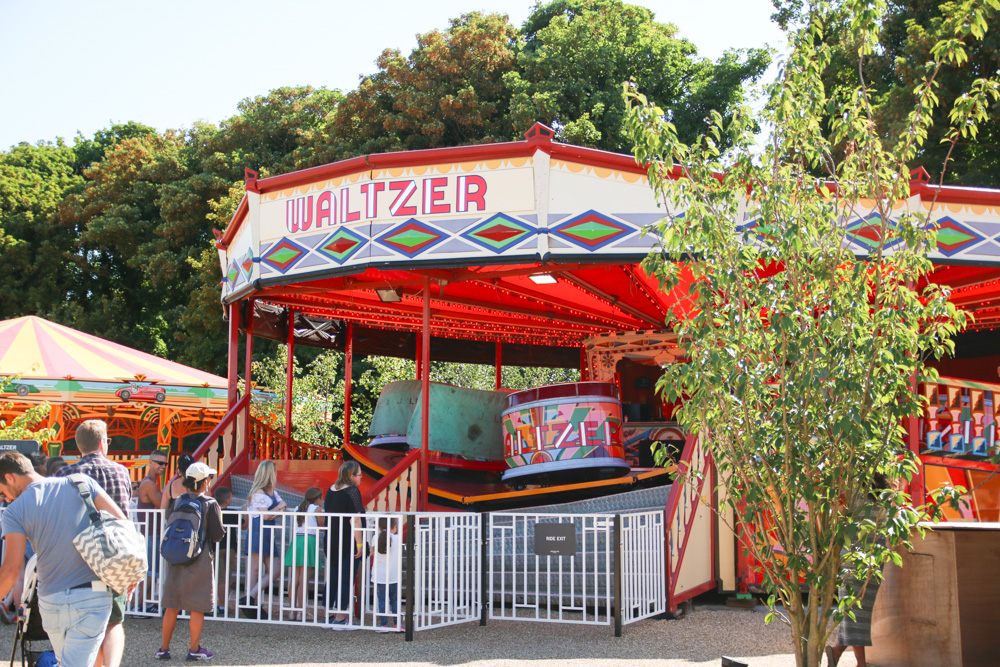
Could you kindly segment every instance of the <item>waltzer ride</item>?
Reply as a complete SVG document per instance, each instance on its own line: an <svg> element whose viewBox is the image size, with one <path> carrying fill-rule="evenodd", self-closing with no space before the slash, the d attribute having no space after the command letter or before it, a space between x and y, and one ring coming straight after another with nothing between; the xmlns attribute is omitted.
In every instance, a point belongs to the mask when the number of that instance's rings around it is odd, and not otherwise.
<svg viewBox="0 0 1000 667"><path fill-rule="evenodd" d="M704 471L702 486L672 485L665 499L667 600L670 610L704 590L746 591L758 582L740 554L734 536L699 499L713 497L714 471L696 434L685 434L671 419L674 406L657 398L653 388L662 366L675 360L680 348L665 318L672 299L639 266L657 238L643 229L663 217L643 170L632 157L554 142L552 129L537 124L518 142L364 156L262 180L247 170L246 195L217 245L223 271L222 298L229 321L229 413L197 454L222 470L221 485L252 474L261 460L275 459L282 482L296 489L330 485L344 456L359 461L367 475L362 492L371 509L397 512L523 508L667 485L668 472L653 465L650 444L664 443L676 466ZM922 172L911 184L911 197L899 207L937 207L941 227L931 280L951 286L953 301L976 315L974 330L959 337L957 356L940 363L941 382L918 389L930 399L926 415L909 423L910 445L925 463L913 486L916 495L947 481L980 488L953 520L997 521L1000 487L986 458L998 451L995 381L1000 356L991 347L1000 315L1000 191L932 186ZM386 388L373 421L373 443L345 441L340 449L321 448L278 433L255 421L237 390L238 374L248 379L254 340L263 337L288 343L289 360L297 344L339 349L346 353L345 433L349 433L352 356L374 354L416 359L417 378ZM496 364L496 392L478 392L429 382L430 360ZM500 383L503 365L579 368L580 382L509 392ZM877 223L861 217L850 224L858 253L865 253ZM290 434L292 401L288 401L284 433Z"/></svg>

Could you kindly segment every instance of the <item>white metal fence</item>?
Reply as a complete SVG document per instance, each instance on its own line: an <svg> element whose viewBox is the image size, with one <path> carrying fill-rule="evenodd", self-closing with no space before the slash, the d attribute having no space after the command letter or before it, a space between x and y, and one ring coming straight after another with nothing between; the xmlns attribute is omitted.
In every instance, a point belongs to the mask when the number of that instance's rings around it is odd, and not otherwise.
<svg viewBox="0 0 1000 667"><path fill-rule="evenodd" d="M217 610L207 616L215 620L329 626L342 617L347 628L407 632L429 629L489 618L498 619L615 625L617 635L622 625L665 612L665 541L663 512L632 512L627 514L453 513L368 513L363 515L285 512L266 525L257 512L223 511L225 534L220 542L207 545L213 552L217 583ZM137 529L148 539L149 572L128 603L127 614L158 617L163 611L163 589L170 579L159 553L164 517L162 510L132 510L130 514ZM537 554L535 535L554 523L572 543L571 556ZM315 518L317 526L305 523L308 516Z"/></svg>
<svg viewBox="0 0 1000 667"><path fill-rule="evenodd" d="M217 582L217 610L208 616L221 620L332 626L339 616L346 619L346 625L354 628L402 630L404 514L367 514L363 515L284 512L268 522L255 512L223 511L225 534L221 541L207 546L213 550ZM162 611L162 589L168 577L158 550L163 518L161 510L133 510L130 514L137 528L147 539L150 568L146 583L138 588L129 605L129 614L156 616ZM316 519L316 527L305 524L308 517ZM380 538L383 532L386 536L380 553Z"/></svg>
<svg viewBox="0 0 1000 667"><path fill-rule="evenodd" d="M614 623L618 635L622 625L665 612L666 606L664 520L662 511L618 514L493 513L489 515L488 583L491 618L514 620L608 625Z"/></svg>
<svg viewBox="0 0 1000 667"><path fill-rule="evenodd" d="M666 609L667 590L666 581L665 524L663 511L651 511L621 514L621 556L622 570L621 577L622 623L626 624L664 613Z"/></svg>
<svg viewBox="0 0 1000 667"><path fill-rule="evenodd" d="M411 514L414 539L414 566L412 572L413 609L414 629L421 630L479 620L481 609L481 515L472 513Z"/></svg>

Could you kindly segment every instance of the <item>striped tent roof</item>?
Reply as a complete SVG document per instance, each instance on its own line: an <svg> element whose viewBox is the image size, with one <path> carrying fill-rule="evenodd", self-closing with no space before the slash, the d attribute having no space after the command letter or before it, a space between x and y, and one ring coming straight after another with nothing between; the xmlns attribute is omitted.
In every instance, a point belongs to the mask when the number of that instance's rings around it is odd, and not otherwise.
<svg viewBox="0 0 1000 667"><path fill-rule="evenodd" d="M23 379L66 378L83 381L128 382L137 380L164 385L225 388L228 382L225 378L173 362L60 325L35 316L28 316L0 322L0 373L6 376L20 374Z"/></svg>

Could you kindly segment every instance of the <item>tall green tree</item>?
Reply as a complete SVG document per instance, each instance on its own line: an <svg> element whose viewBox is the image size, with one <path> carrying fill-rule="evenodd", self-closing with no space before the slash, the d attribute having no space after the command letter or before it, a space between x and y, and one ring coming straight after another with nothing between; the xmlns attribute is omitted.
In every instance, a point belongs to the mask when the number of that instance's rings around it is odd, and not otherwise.
<svg viewBox="0 0 1000 667"><path fill-rule="evenodd" d="M824 38L830 50L830 60L823 73L826 90L850 91L862 84L867 87L886 142L891 146L907 124L907 115L914 102L914 95L934 58L933 49L941 39L949 39L946 17L957 4L938 0L887 0L878 25L878 48L859 66L852 56L858 45L848 28L852 17L843 11L833 20L844 29L828 31ZM948 184L984 187L994 187L1000 179L1000 104L991 104L974 140L962 137L956 142L947 141L948 112L977 78L1000 72L1000 32L992 29L980 41L967 34L954 37L964 44L966 60L961 63L942 63L934 91L941 104L931 111L935 122L928 130L927 140L919 147L912 166L925 166L937 182L946 174ZM781 24L802 20L805 6L802 0L772 0L776 10L772 17ZM981 10L989 23L996 23L996 11L985 5ZM942 171L947 158L947 170Z"/></svg>
<svg viewBox="0 0 1000 667"><path fill-rule="evenodd" d="M55 143L21 144L0 155L0 288L0 319L49 313L65 300L68 285L72 279L70 266L66 263L76 247L73 230L60 224L59 209L67 197L82 187L83 179L74 172L75 158L73 149L60 142Z"/></svg>
<svg viewBox="0 0 1000 667"><path fill-rule="evenodd" d="M870 90L863 86L829 95L823 81L834 49L831 32L849 28L858 66L875 51L885 4L864 0L808 4L799 21L790 23L792 52L772 91L764 118L771 128L763 155L758 155L747 110L728 123L718 112L695 142L684 143L665 111L634 92L628 123L638 162L649 164L649 177L668 214L657 227L663 246L644 263L669 291L688 295L670 312L684 349L683 362L667 366L657 388L682 402L677 418L691 432L699 434L728 485L727 504L745 530L742 546L758 561L773 612L789 622L797 665L819 666L831 629L858 606L870 579L880 579L884 563L901 561L896 551L938 504L916 508L904 489L919 464L905 444L904 419L920 414L923 399L916 395L914 381L936 381L936 372L923 361L954 351L952 336L970 320L937 284L916 288L932 269L927 253L936 246L935 213L907 209L909 167L930 135L939 99L935 94L946 67L966 61L965 38L982 39L987 30L984 7L998 8L999 0L970 0L947 7L939 41L902 130L889 144ZM997 80L978 80L948 113L949 126L940 132L951 144L973 140L1000 92ZM872 213L879 215L878 240L865 257L855 257L849 224ZM942 491L955 503L957 489ZM726 136L735 150L723 153ZM861 585L846 586L853 576Z"/></svg>
<svg viewBox="0 0 1000 667"><path fill-rule="evenodd" d="M418 45L406 58L396 49L386 49L377 60L378 72L362 79L357 89L347 94L330 117L314 155L301 164L323 163L367 153L431 148L502 141L510 138L512 131L508 115L509 96L501 80L514 66L514 44L517 32L505 15L472 12L451 20L449 29L431 31L417 36Z"/></svg>
<svg viewBox="0 0 1000 667"><path fill-rule="evenodd" d="M766 49L727 52L717 63L698 57L695 45L677 36L676 25L656 22L651 10L617 0L555 0L547 4L538 4L525 22L515 70L504 76L511 93L511 112L514 129L523 132L537 120L556 127L560 140L625 153L631 148L622 126L626 107L619 93L621 84L631 79L653 102L665 110L685 141L692 141L709 109L716 109L727 119L732 108L745 100L744 84L757 80L771 61Z"/></svg>

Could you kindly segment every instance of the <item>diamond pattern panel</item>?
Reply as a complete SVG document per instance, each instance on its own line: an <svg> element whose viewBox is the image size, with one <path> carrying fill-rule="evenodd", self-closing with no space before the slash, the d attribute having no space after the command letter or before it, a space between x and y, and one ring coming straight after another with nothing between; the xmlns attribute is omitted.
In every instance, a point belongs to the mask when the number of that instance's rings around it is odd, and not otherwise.
<svg viewBox="0 0 1000 667"><path fill-rule="evenodd" d="M410 258L415 257L438 243L445 238L445 235L415 219L410 219L405 224L386 233L376 239L380 243Z"/></svg>
<svg viewBox="0 0 1000 667"><path fill-rule="evenodd" d="M240 266L241 271L245 280L249 280L252 270L254 258L252 249L248 249L241 261Z"/></svg>
<svg viewBox="0 0 1000 667"><path fill-rule="evenodd" d="M263 262L272 267L281 273L285 273L292 267L306 254L306 250L294 242L286 238L283 238L268 250L261 258Z"/></svg>
<svg viewBox="0 0 1000 667"><path fill-rule="evenodd" d="M553 233L560 237L564 238L576 245L592 251L597 250L621 238L634 230L620 223L591 210L573 218L553 229Z"/></svg>
<svg viewBox="0 0 1000 667"><path fill-rule="evenodd" d="M949 257L983 241L985 238L972 229L959 223L950 217L944 216L937 220L937 247L939 252Z"/></svg>
<svg viewBox="0 0 1000 667"><path fill-rule="evenodd" d="M491 217L461 235L462 237L474 243L495 253L500 253L518 243L533 234L535 230L527 225L501 213Z"/></svg>
<svg viewBox="0 0 1000 667"><path fill-rule="evenodd" d="M367 243L365 238L347 228L339 228L319 245L318 251L341 265L357 253Z"/></svg>
<svg viewBox="0 0 1000 667"><path fill-rule="evenodd" d="M867 250L871 250L878 246L881 241L882 229L882 218L878 213L874 212L863 218L859 218L850 223L847 228L847 237L849 241ZM898 237L887 241L884 246L888 249L902 241ZM890 231L894 226L894 221L889 220L886 226Z"/></svg>

